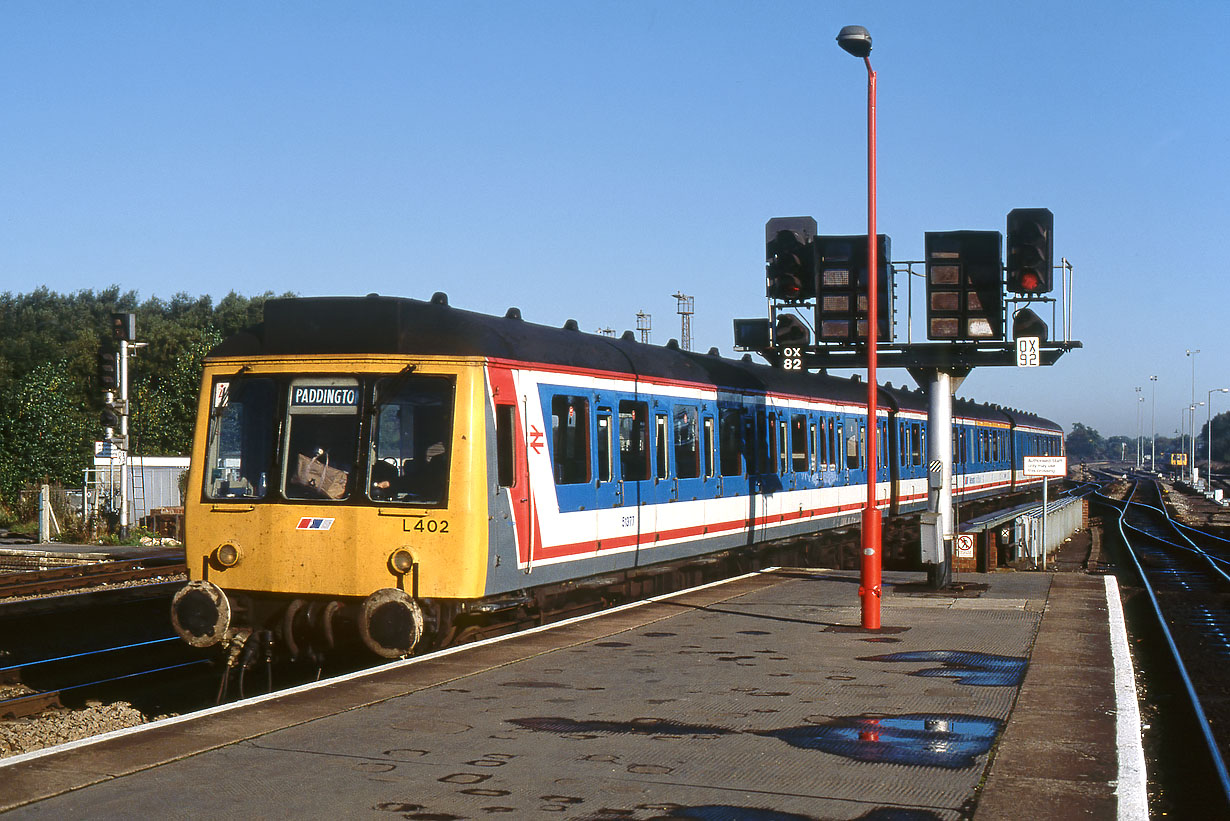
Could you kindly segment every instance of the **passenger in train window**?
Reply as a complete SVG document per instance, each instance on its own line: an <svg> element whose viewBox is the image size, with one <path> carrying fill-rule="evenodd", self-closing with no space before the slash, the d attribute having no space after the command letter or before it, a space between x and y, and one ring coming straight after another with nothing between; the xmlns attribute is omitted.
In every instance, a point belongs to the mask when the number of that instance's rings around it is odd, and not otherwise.
<svg viewBox="0 0 1230 821"><path fill-rule="evenodd" d="M395 498L397 491L394 487L400 483L400 475L398 469L388 462L382 460L378 460L372 464L371 479L371 498L375 500L387 500Z"/></svg>

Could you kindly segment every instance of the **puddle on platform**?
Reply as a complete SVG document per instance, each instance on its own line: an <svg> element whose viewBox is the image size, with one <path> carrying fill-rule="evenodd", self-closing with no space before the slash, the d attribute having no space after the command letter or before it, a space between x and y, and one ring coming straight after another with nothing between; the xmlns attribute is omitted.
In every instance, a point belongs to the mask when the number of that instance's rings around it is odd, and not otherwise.
<svg viewBox="0 0 1230 821"><path fill-rule="evenodd" d="M902 662L911 663L941 663L943 667L918 670L910 674L922 677L952 677L959 684L974 686L1018 686L1022 681L1027 665L1026 658L981 653L968 651L936 650L932 651L911 651L859 658L863 661Z"/></svg>
<svg viewBox="0 0 1230 821"><path fill-rule="evenodd" d="M978 756L986 754L1004 724L997 719L966 715L924 714L908 714L899 716L861 716L839 717L822 724L797 726L759 733L779 739L797 748L817 750L868 763L883 763L960 769L973 766Z"/></svg>

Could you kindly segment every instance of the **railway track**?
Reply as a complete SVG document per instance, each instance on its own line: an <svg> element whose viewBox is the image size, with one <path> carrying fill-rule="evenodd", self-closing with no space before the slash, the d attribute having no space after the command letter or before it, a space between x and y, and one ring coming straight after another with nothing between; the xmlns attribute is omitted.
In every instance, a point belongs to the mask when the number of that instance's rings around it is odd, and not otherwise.
<svg viewBox="0 0 1230 821"><path fill-rule="evenodd" d="M1117 511L1118 528L1132 565L1140 579L1153 614L1180 681L1180 687L1193 714L1200 738L1193 741L1192 749L1206 752L1224 798L1230 804L1230 779L1225 762L1230 758L1230 690L1226 688L1224 672L1230 660L1230 542L1174 521L1167 512L1157 481L1150 477L1130 478L1129 492L1121 501L1102 495L1100 500Z"/></svg>
<svg viewBox="0 0 1230 821"><path fill-rule="evenodd" d="M39 714L51 708L71 706L73 700L79 701L121 684L136 685L139 680L205 665L210 661L191 651L175 635L163 638L98 648L60 656L36 659L0 667L0 684L12 693L0 698L0 719L19 718Z"/></svg>
<svg viewBox="0 0 1230 821"><path fill-rule="evenodd" d="M0 601L17 597L47 595L64 591L101 585L152 579L186 573L186 568L182 561L139 559L135 560L97 562L33 571L19 571L0 573Z"/></svg>

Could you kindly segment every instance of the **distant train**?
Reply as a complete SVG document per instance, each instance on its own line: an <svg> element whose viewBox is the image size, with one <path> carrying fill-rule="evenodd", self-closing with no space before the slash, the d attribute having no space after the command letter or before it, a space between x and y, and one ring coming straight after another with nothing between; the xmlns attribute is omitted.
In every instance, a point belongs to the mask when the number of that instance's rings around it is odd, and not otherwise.
<svg viewBox="0 0 1230 821"><path fill-rule="evenodd" d="M581 333L572 320L561 329L526 323L515 308L500 318L454 309L440 293L429 302L387 297L278 299L266 303L264 323L219 344L206 359L185 508L189 583L176 594L172 615L178 633L193 646L242 643L256 631L285 647L290 655L325 652L352 635L379 656L396 657L445 642L466 616L525 606L534 591L856 523L866 498L866 387L856 380L801 373L638 341ZM1040 480L1023 476L1023 456L1062 454L1062 429L1029 413L957 400L953 412L954 499L966 499L1019 490ZM889 516L925 510L927 494L927 398L919 391L880 389L877 497Z"/></svg>

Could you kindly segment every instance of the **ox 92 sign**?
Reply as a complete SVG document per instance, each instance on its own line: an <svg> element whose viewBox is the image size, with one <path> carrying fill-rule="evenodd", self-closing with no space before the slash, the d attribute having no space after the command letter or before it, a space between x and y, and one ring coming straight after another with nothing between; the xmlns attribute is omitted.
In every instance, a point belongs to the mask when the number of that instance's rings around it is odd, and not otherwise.
<svg viewBox="0 0 1230 821"><path fill-rule="evenodd" d="M802 371L802 347L783 347L781 350L781 367L785 370Z"/></svg>

